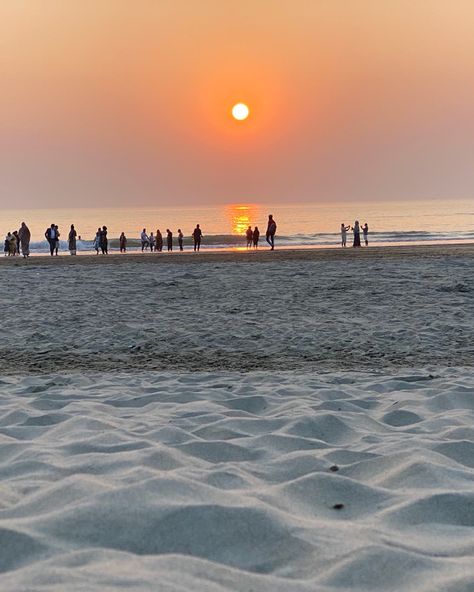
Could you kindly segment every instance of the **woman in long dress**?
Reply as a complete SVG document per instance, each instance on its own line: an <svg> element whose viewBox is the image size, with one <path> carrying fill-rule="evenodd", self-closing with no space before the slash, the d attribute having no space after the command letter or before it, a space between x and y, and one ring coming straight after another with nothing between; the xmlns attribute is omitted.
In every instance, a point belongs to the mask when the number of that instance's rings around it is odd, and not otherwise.
<svg viewBox="0 0 474 592"><path fill-rule="evenodd" d="M18 232L20 243L22 253L24 258L28 257L30 253L30 245L31 235L30 231L25 222L22 222L21 226Z"/></svg>
<svg viewBox="0 0 474 592"><path fill-rule="evenodd" d="M356 220L352 229L354 234L354 238L353 247L361 247L360 236L360 227L359 222L360 221Z"/></svg>
<svg viewBox="0 0 474 592"><path fill-rule="evenodd" d="M73 224L72 223L71 228L68 237L68 248L70 252L71 255L76 255L77 245L76 241L77 237L77 233Z"/></svg>

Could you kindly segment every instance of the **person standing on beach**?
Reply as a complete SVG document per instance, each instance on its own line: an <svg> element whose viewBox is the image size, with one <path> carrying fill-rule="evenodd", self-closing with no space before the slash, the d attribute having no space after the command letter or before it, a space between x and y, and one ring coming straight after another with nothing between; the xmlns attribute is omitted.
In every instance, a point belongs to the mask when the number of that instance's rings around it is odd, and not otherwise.
<svg viewBox="0 0 474 592"><path fill-rule="evenodd" d="M260 232L257 226L255 226L253 233L253 245L255 249L257 249L260 235Z"/></svg>
<svg viewBox="0 0 474 592"><path fill-rule="evenodd" d="M182 229L178 229L178 239L179 249L182 253L183 249L183 242L184 236L181 230Z"/></svg>
<svg viewBox="0 0 474 592"><path fill-rule="evenodd" d="M273 218L273 215L270 214L268 218L268 222L266 236L266 240L269 245L270 245L272 251L273 249L274 251L274 239L277 227L276 223Z"/></svg>
<svg viewBox="0 0 474 592"><path fill-rule="evenodd" d="M99 246L103 255L107 255L108 253L108 244L107 231L107 227L104 225L99 231Z"/></svg>
<svg viewBox="0 0 474 592"><path fill-rule="evenodd" d="M16 247L15 254L20 254L20 241L18 231L15 230L13 233L14 238L15 236L16 243Z"/></svg>
<svg viewBox="0 0 474 592"><path fill-rule="evenodd" d="M344 223L341 223L341 231L340 229L341 235L341 245L342 247L346 247L347 239L347 231L351 230L350 229L350 225L346 226L345 225Z"/></svg>
<svg viewBox="0 0 474 592"><path fill-rule="evenodd" d="M366 246L368 246L368 238L369 228L367 222L363 225L362 229L365 245Z"/></svg>
<svg viewBox="0 0 474 592"><path fill-rule="evenodd" d="M12 234L9 232L8 232L5 238L4 245L4 256L10 256L10 243L12 239Z"/></svg>
<svg viewBox="0 0 474 592"><path fill-rule="evenodd" d="M9 248L9 252L10 256L16 256L17 252L17 239L15 235L15 231L10 235Z"/></svg>
<svg viewBox="0 0 474 592"><path fill-rule="evenodd" d="M149 238L150 253L151 252L153 252L155 248L156 240L155 242L155 237L153 233L154 232L151 232Z"/></svg>
<svg viewBox="0 0 474 592"><path fill-rule="evenodd" d="M28 257L30 253L29 244L30 246L31 235L30 231L25 222L22 222L20 228L18 232L20 243L22 253L24 258Z"/></svg>
<svg viewBox="0 0 474 592"><path fill-rule="evenodd" d="M123 231L122 232L119 238L119 243L120 251L121 253L125 253L126 251L127 240L125 235Z"/></svg>
<svg viewBox="0 0 474 592"><path fill-rule="evenodd" d="M93 242L93 247L96 251L96 255L100 254L99 253L100 247L100 235L101 231L100 227L99 227L96 233L95 238Z"/></svg>
<svg viewBox="0 0 474 592"><path fill-rule="evenodd" d="M162 234L159 229L157 229L156 234L156 246L155 251L157 251L162 252L163 248L163 238Z"/></svg>
<svg viewBox="0 0 474 592"><path fill-rule="evenodd" d="M173 249L173 235L170 229L167 229L167 249L168 251L172 251Z"/></svg>
<svg viewBox="0 0 474 592"><path fill-rule="evenodd" d="M202 237L202 232L198 223L196 227L193 232L194 250L195 252L200 250L200 248Z"/></svg>
<svg viewBox="0 0 474 592"><path fill-rule="evenodd" d="M55 255L58 256L58 252L60 244L59 241L60 235L58 225L55 225L56 236L55 241L54 249L55 251Z"/></svg>
<svg viewBox="0 0 474 592"><path fill-rule="evenodd" d="M143 252L149 245L149 238L146 232L146 228L143 228L143 229L141 233L141 251Z"/></svg>
<svg viewBox="0 0 474 592"><path fill-rule="evenodd" d="M353 227L352 228L354 235L353 247L359 247L361 246L360 237L360 229L359 222L360 221L356 220Z"/></svg>
<svg viewBox="0 0 474 592"><path fill-rule="evenodd" d="M253 239L253 232L251 226L249 226L246 232L247 248L248 249L252 247Z"/></svg>
<svg viewBox="0 0 474 592"><path fill-rule="evenodd" d="M77 245L76 241L77 237L77 233L73 224L71 224L71 226L68 237L68 248L70 252L71 255L76 255Z"/></svg>
<svg viewBox="0 0 474 592"><path fill-rule="evenodd" d="M52 225L46 230L45 235L46 238L49 244L50 250L50 255L53 256L54 254L56 244L56 228L54 224L50 224Z"/></svg>

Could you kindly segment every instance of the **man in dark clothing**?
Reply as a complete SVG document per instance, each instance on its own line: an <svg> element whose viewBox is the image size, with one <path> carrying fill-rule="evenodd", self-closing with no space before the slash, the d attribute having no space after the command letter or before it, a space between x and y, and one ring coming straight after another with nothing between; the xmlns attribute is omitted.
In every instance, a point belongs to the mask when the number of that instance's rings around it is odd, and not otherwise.
<svg viewBox="0 0 474 592"><path fill-rule="evenodd" d="M173 235L170 229L167 229L167 247L168 251L172 251L173 249Z"/></svg>
<svg viewBox="0 0 474 592"><path fill-rule="evenodd" d="M50 255L53 256L55 251L56 245L57 236L56 233L56 228L55 224L51 224L51 226L46 230L45 235L47 241L48 241L50 249Z"/></svg>
<svg viewBox="0 0 474 592"><path fill-rule="evenodd" d="M103 226L99 233L99 246L101 250L102 254L108 254L108 240L107 236L108 232L106 226Z"/></svg>
<svg viewBox="0 0 474 592"><path fill-rule="evenodd" d="M268 223L266 235L266 240L269 245L270 245L272 251L273 249L274 251L274 238L276 231L277 226L276 223L273 218L273 215L269 215L268 219Z"/></svg>
<svg viewBox="0 0 474 592"><path fill-rule="evenodd" d="M194 248L195 252L200 250L201 241L202 237L202 232L198 223L197 225L193 232Z"/></svg>

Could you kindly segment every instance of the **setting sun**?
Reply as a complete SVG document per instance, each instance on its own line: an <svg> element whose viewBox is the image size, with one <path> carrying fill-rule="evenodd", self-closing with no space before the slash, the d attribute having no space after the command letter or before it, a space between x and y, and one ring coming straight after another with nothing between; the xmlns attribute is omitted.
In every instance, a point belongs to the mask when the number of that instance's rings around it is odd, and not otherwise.
<svg viewBox="0 0 474 592"><path fill-rule="evenodd" d="M247 105L243 103L239 103L235 105L234 105L232 109L232 115L236 120L241 121L242 121L248 118L249 114L249 109Z"/></svg>

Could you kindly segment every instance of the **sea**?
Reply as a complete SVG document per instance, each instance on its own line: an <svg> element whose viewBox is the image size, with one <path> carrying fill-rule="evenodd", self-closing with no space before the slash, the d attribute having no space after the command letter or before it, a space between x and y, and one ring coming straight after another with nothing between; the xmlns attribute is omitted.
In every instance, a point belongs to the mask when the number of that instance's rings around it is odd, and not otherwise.
<svg viewBox="0 0 474 592"><path fill-rule="evenodd" d="M245 232L248 227L258 226L262 235L261 246L265 246L264 238L268 215L272 214L277 224L276 246L290 248L340 248L340 223L352 226L355 220L369 225L369 245L445 244L474 242L474 200L437 199L429 201L373 202L361 203L320 203L270 204L238 203L199 207L190 205L185 207L148 207L21 209L0 209L0 231L3 235L18 228L24 220L32 232L31 254L48 253L48 245L44 236L46 228L53 223L58 225L61 237L60 252L67 253L67 237L70 225L74 224L80 238L77 245L79 253L92 253L93 240L98 227L107 225L110 251L118 250L118 237L123 230L128 240L128 250L133 252L140 248L140 234L144 227L149 234L159 229L165 237L168 227L176 237L179 228L185 235L185 248L190 246L192 230L199 223L203 233L202 250L237 250L245 248ZM348 232L348 245L351 244L352 233Z"/></svg>

